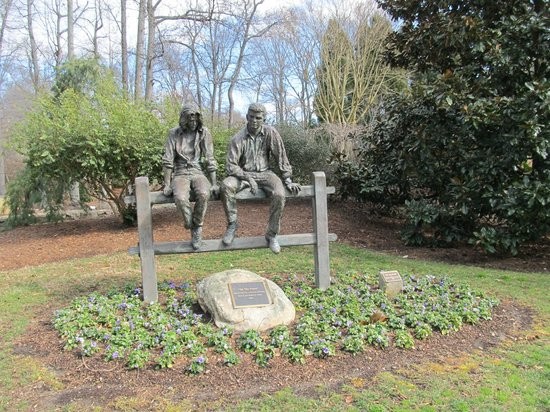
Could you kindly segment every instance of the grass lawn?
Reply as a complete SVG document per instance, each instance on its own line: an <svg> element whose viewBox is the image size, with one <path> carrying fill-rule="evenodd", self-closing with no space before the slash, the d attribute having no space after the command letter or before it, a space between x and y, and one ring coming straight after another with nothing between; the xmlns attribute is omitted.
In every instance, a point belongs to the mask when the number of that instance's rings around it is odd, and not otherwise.
<svg viewBox="0 0 550 412"><path fill-rule="evenodd" d="M521 273L462 266L455 266L393 257L334 243L331 248L331 270L336 275L351 271L374 275L380 270L397 270L402 274L446 276L456 283L464 283L500 299L512 299L533 309L536 313L534 326L515 341L507 341L490 351L459 354L443 363L434 361L378 374L372 383L352 378L341 390L335 391L320 387L317 395L309 398L296 395L291 388L259 398L241 400L238 404L220 400L204 408L231 410L320 410L397 411L401 410L512 411L550 411L550 300L548 296L550 277L542 273ZM63 308L75 298L95 291L102 293L140 282L139 260L122 253L91 258L79 259L10 271L0 272L0 411L27 410L34 408L24 394L40 384L52 391L63 391L63 382L37 358L12 353L14 341L24 333L34 314L44 308ZM312 275L313 259L310 247L285 248L278 257L265 250L170 256L158 257L157 264L159 280L184 281L194 282L210 274L232 268L242 268L267 276L282 274ZM138 399L115 399L102 410L140 410ZM186 410L190 403L171 404L165 401L161 410ZM68 403L63 410L83 410L82 405Z"/></svg>

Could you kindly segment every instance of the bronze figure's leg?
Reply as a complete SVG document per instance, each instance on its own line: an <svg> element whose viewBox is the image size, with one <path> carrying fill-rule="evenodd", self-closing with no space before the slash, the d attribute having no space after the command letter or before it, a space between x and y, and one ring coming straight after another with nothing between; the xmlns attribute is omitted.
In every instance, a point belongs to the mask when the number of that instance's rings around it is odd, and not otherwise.
<svg viewBox="0 0 550 412"><path fill-rule="evenodd" d="M175 176L172 182L173 194L176 206L182 215L184 222L184 227L187 229L191 229L192 225L192 217L191 206L189 198L190 192L190 179L186 176Z"/></svg>
<svg viewBox="0 0 550 412"><path fill-rule="evenodd" d="M228 246L232 243L236 234L237 226L237 214L236 195L241 185L239 179L229 175L222 183L220 188L221 198L226 216L227 224L227 228L222 240L225 245Z"/></svg>

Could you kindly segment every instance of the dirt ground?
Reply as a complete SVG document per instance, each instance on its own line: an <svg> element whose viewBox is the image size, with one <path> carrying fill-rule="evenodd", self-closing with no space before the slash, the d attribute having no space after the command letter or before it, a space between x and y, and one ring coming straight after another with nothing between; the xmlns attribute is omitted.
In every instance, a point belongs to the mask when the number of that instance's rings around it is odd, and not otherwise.
<svg viewBox="0 0 550 412"><path fill-rule="evenodd" d="M488 256L481 250L468 245L452 248L430 248L408 247L401 242L399 233L402 221L381 216L363 205L350 202L343 203L334 201L329 203L329 232L338 235L338 241L411 259L423 259L451 263L530 272L550 272L550 239L531 245L526 245L518 257L502 257ZM78 257L83 257L126 250L131 246L137 245L137 228L122 226L113 215L90 219L72 220L57 224L41 224L0 232L0 271ZM154 207L153 220L155 241L190 240L190 233L183 229L182 222L176 212L175 207ZM268 215L268 204L264 201L239 203L239 225L238 236L260 236L264 234ZM310 201L293 199L287 201L281 229L282 234L311 232L312 224ZM220 202L212 202L209 206L203 231L203 239L219 238L224 234L225 218Z"/></svg>
<svg viewBox="0 0 550 412"><path fill-rule="evenodd" d="M12 399L25 399L37 410L58 409L71 402L77 402L86 409L98 406L113 408L113 400L122 396L138 398L140 410L160 410L163 398L172 402L189 401L194 409L217 408L225 402L253 397L290 387L297 393L312 396L322 395L324 390L336 389L347 383L359 388L368 386L374 376L382 371L399 372L427 362L444 363L451 367L472 352L486 350L508 340L537 338L525 333L531 327L533 314L531 310L512 301L505 301L497 308L493 319L476 326L468 326L449 336L436 335L417 343L415 350L385 349L368 349L365 353L355 356L340 354L327 360L308 358L306 365L293 365L280 356L274 358L266 369L258 367L248 355L244 355L241 363L233 368L221 367L221 359L210 358L208 372L194 378L183 373L186 365L177 363L171 370L126 371L122 365L104 362L100 359L82 359L75 354L62 351L60 341L50 324L53 303L37 314L28 330L14 347L16 354L34 357L54 373L63 384L63 390L52 390L47 384L39 382L31 388L12 392ZM329 232L337 234L338 241L410 259L421 259L512 270L549 272L550 241L527 246L520 256L504 258L490 257L480 251L467 246L443 249L406 248L399 240L400 221L379 216L362 206L352 203L330 202L329 207ZM112 215L99 218L75 220L57 224L43 224L0 232L0 271L72 258L122 251L137 244L137 228L123 228ZM264 202L248 202L239 205L240 225L238 236L261 236L265 230L268 205ZM170 207L154 208L155 241L189 239L174 208ZM311 205L306 201L292 200L287 203L282 226L282 234L311 232ZM215 202L209 206L203 234L204 238L221 238L224 230L224 214L219 202Z"/></svg>

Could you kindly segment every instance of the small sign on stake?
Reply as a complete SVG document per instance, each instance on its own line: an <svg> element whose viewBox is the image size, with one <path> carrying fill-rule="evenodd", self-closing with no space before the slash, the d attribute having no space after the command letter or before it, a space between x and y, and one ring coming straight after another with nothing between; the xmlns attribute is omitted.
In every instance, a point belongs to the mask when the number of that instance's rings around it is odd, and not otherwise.
<svg viewBox="0 0 550 412"><path fill-rule="evenodd" d="M386 293L388 297L392 298L399 294L403 289L403 281L398 271L379 271L379 288Z"/></svg>

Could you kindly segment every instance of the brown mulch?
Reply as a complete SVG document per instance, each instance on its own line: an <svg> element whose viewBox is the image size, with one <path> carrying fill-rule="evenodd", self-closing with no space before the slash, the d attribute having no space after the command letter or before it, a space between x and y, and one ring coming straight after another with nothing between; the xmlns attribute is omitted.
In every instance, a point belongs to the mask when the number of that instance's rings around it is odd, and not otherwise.
<svg viewBox="0 0 550 412"><path fill-rule="evenodd" d="M401 220L381 216L360 204L349 202L342 203L334 201L329 203L329 232L337 234L338 241L410 259L420 259L466 265L471 265L524 272L550 272L550 239L524 247L521 254L515 257L489 256L479 249L466 245L453 248L432 248L406 247L400 239ZM0 270L5 270L74 258L123 251L137 244L138 235L136 227L123 227L113 215L98 218L67 221L57 224L41 224L0 232ZM155 241L190 240L190 233L184 229L173 205L154 208L153 219ZM265 231L268 214L268 204L264 201L243 203L239 205L239 225L238 236L261 236ZM281 230L282 234L311 232L312 224L310 201L293 199L287 201ZM225 217L220 202L210 202L203 231L204 239L221 238L225 228Z"/></svg>
<svg viewBox="0 0 550 412"><path fill-rule="evenodd" d="M290 387L298 394L319 395L319 388L336 389L345 384L366 385L381 371L398 372L428 362L451 364L470 353L490 349L505 340L525 339L532 324L533 311L512 301L505 301L496 309L493 319L474 326L468 325L447 337L437 334L424 341L417 342L414 350L387 349L381 350L370 348L364 353L356 356L340 354L326 361L308 357L305 365L290 364L284 357L276 356L265 369L257 366L249 355L243 355L241 364L232 368L221 366L221 360L211 356L207 373L194 377L184 374L185 364L177 364L170 370L155 370L129 371L119 364L78 357L76 353L63 352L61 341L51 327L50 320L56 303L49 303L36 317L14 348L16 354L30 356L52 371L63 384L63 389L53 390L44 382L13 392L12 398L26 401L37 410L56 409L74 401L87 408L106 406L120 396L137 397L140 410L159 409L161 398L175 402L189 400L196 408L207 402L225 402L252 397ZM527 272L532 271L547 272L549 268L550 244L548 240L525 248L520 256L503 258L491 257L468 246L444 249L429 249L406 247L399 240L400 220L379 216L359 204L331 202L329 206L329 232L338 234L338 241L410 259L422 259ZM99 218L68 221L58 224L43 224L0 232L0 271L74 258L124 251L137 244L137 229L122 227L113 215ZM183 228L173 206L154 208L155 241L189 239L189 234ZM265 230L268 206L264 201L239 204L240 226L238 236L261 236ZM282 234L311 232L310 201L291 200L287 203L282 228ZM225 225L223 211L218 201L209 206L203 234L205 239L222 237Z"/></svg>

